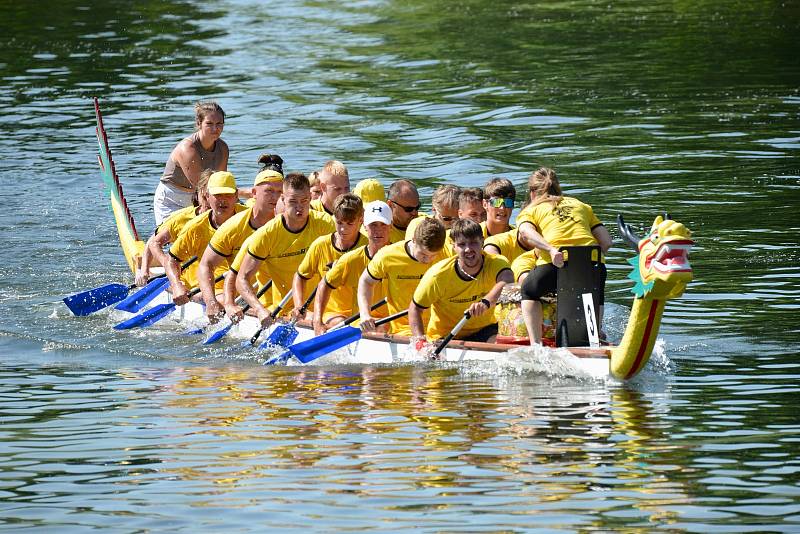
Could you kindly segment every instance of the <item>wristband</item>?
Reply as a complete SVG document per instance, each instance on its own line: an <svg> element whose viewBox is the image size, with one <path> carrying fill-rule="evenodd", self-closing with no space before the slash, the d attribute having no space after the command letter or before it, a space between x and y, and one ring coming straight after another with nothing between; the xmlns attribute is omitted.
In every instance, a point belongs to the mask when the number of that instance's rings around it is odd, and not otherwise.
<svg viewBox="0 0 800 534"><path fill-rule="evenodd" d="M479 301L484 304L487 308L488 309L492 307L492 305L488 299L484 298L483 298Z"/></svg>

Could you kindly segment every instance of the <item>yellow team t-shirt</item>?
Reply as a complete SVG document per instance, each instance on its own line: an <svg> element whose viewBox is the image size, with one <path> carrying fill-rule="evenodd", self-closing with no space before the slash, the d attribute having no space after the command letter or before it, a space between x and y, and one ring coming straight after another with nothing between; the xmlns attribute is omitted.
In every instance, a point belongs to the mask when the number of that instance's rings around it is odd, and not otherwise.
<svg viewBox="0 0 800 534"><path fill-rule="evenodd" d="M198 211L198 207L192 205L173 212L156 228L155 233L156 234L166 229L169 229L170 241L174 241L186 224L199 214Z"/></svg>
<svg viewBox="0 0 800 534"><path fill-rule="evenodd" d="M198 286L197 274L199 261L203 254L207 245L217 229L211 222L212 211L208 211L196 216L188 222L170 247L169 254L181 264L195 255L199 259L182 272L181 279L185 286L192 288ZM227 265L221 264L214 272L215 277L227 271ZM237 213L246 209L243 205L237 204L235 209ZM220 280L215 287L221 291L224 282Z"/></svg>
<svg viewBox="0 0 800 534"><path fill-rule="evenodd" d="M556 248L564 246L581 246L596 245L597 242L592 233L593 229L602 224L593 212L592 207L572 197L564 197L555 205L550 202L543 202L527 206L517 217L518 228L527 223L533 224L546 241ZM547 251L540 251L540 255L536 265L541 265L553 262Z"/></svg>
<svg viewBox="0 0 800 534"><path fill-rule="evenodd" d="M387 299L387 314L390 315L407 309L416 288L425 272L436 262L442 259L442 254L437 254L429 264L423 264L410 255L409 248L411 241L406 240L383 247L368 264L367 269L368 274L374 279L382 282L384 293ZM390 333L410 336L411 332L407 316L391 321Z"/></svg>
<svg viewBox="0 0 800 534"><path fill-rule="evenodd" d="M357 289L360 277L372 258L369 255L368 248L366 244L341 256L324 276L324 280L327 286L332 290L328 304L323 315L323 322L334 316L349 316L358 311L357 294ZM383 284L376 284L373 288L372 305L384 298ZM383 306L371 312L372 317L378 318L387 316L386 307Z"/></svg>
<svg viewBox="0 0 800 534"><path fill-rule="evenodd" d="M366 244L367 238L363 235L359 233L356 241L353 246L346 250L340 250L335 245L335 232L318 238L312 243L297 269L297 274L308 282L305 287L305 293L303 297L303 302L310 295L321 279L342 256L344 254ZM308 309L313 309L311 305Z"/></svg>
<svg viewBox="0 0 800 534"><path fill-rule="evenodd" d="M482 221L480 225L482 229L484 240L492 236L489 235L486 221ZM509 225L509 229L505 231L511 231L517 228L513 225ZM494 235L498 235L501 233L496 234L492 234ZM506 233L504 232L500 232L502 233Z"/></svg>
<svg viewBox="0 0 800 534"><path fill-rule="evenodd" d="M465 311L472 303L480 301L494 287L501 272L510 268L507 260L504 256L483 253L484 265L473 280L456 269L457 257L448 258L437 263L425 273L414 293L413 300L419 306L426 309L430 308L430 319L427 323L426 336L430 339L438 339L446 336L462 318ZM478 317L471 317L465 324L456 338L463 339L496 322L495 314L488 311Z"/></svg>
<svg viewBox="0 0 800 534"><path fill-rule="evenodd" d="M286 228L283 216L276 217L254 232L247 241L247 246L243 246L230 268L239 272L245 253L263 262L273 282L272 291L272 302L277 304L291 288L293 277L312 242L322 235L330 233L335 229L331 217L312 210L304 227L299 232L292 232ZM283 309L287 311L293 309L291 298Z"/></svg>
<svg viewBox="0 0 800 534"><path fill-rule="evenodd" d="M333 216L332 212L328 211L324 205L321 199L315 199L310 201L310 210L316 211L324 213L331 217Z"/></svg>
<svg viewBox="0 0 800 534"><path fill-rule="evenodd" d="M239 253L247 239L258 229L252 226L252 204L247 209L235 215L218 228L209 242L208 247L224 258L223 264L229 269L233 261ZM270 280L269 273L262 265L256 275L256 279L259 288ZM268 306L272 303L271 291L267 291L259 298L263 305Z"/></svg>
<svg viewBox="0 0 800 534"><path fill-rule="evenodd" d="M485 238L484 243L484 247L491 244L497 247L500 251L500 255L504 256L509 262L513 262L517 257L527 252L527 249L523 248L519 242L517 229L513 229L508 231Z"/></svg>

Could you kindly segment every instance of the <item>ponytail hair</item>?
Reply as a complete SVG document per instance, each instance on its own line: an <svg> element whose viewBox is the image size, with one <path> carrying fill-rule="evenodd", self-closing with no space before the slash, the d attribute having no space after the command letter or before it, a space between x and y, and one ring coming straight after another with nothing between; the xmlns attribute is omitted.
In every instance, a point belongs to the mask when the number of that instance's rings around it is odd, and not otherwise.
<svg viewBox="0 0 800 534"><path fill-rule="evenodd" d="M545 167L541 167L533 172L528 181L529 191L534 205L544 202L551 202L554 206L559 203L563 195L557 175L555 170Z"/></svg>
<svg viewBox="0 0 800 534"><path fill-rule="evenodd" d="M270 154L262 154L259 158L258 162L262 165L260 171L268 170L272 170L283 174L283 162L282 158L278 155Z"/></svg>

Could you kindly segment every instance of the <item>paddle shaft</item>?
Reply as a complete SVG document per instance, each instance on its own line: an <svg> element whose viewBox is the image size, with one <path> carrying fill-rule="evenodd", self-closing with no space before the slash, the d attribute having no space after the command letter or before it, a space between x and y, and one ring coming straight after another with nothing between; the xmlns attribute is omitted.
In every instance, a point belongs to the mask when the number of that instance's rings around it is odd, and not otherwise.
<svg viewBox="0 0 800 534"><path fill-rule="evenodd" d="M331 328L331 330L347 326L359 319L361 313L355 313L343 321L342 323L338 324ZM387 300L384 298L379 301L370 307L370 311L373 311L386 304Z"/></svg>
<svg viewBox="0 0 800 534"><path fill-rule="evenodd" d="M458 333L462 329L466 322L470 319L471 315L468 311L465 311L462 319L455 325L451 331L442 341L436 349L433 354L434 358L442 352L446 346Z"/></svg>
<svg viewBox="0 0 800 534"><path fill-rule="evenodd" d="M270 317L273 321L280 312L291 297L292 293L291 288L282 299L276 307L270 314ZM262 326L258 330L250 339L250 344L255 345L256 341L266 327Z"/></svg>

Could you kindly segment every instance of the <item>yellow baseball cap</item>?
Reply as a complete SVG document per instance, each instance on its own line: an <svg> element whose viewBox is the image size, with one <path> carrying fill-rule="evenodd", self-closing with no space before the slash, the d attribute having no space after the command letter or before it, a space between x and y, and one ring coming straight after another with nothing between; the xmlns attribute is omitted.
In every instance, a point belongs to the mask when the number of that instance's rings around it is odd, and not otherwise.
<svg viewBox="0 0 800 534"><path fill-rule="evenodd" d="M270 169L266 169L258 173L256 177L253 185L255 186L259 185L263 183L278 182L282 182L284 177L280 172Z"/></svg>
<svg viewBox="0 0 800 534"><path fill-rule="evenodd" d="M353 193L361 198L363 203L366 204L375 201L385 201L386 199L385 191L383 185L377 180L373 178L365 179L359 182L353 191Z"/></svg>
<svg viewBox="0 0 800 534"><path fill-rule="evenodd" d="M236 194L238 190L233 173L226 171L217 171L210 176L208 184L208 193L212 195L229 194Z"/></svg>

